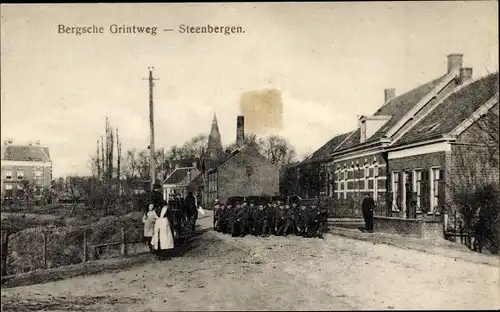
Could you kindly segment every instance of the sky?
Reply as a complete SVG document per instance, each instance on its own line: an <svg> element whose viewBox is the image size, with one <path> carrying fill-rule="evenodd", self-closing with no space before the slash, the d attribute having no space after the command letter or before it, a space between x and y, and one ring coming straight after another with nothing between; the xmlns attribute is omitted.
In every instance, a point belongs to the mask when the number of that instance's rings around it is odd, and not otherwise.
<svg viewBox="0 0 500 312"><path fill-rule="evenodd" d="M355 129L358 115L372 114L382 105L385 88L395 88L398 95L446 73L447 54L464 53L464 66L472 67L476 78L498 70L498 5L496 1L442 2L226 3L1 5L1 140L11 139L20 144L37 140L50 148L54 177L74 174L89 175L89 156L95 154L96 142L104 133L105 117L119 130L123 149L148 147L149 137L148 67L154 65L155 85L155 143L158 148L179 145L195 135L209 132L213 115L217 114L223 145L235 141L240 94L247 91L275 88L282 92L284 111L284 128L279 134L288 139L300 155L311 153L335 135ZM186 34L178 31L181 24L195 26L241 26L245 33L227 35L219 34ZM159 28L157 36L143 34L111 34L108 29L112 24L132 26L155 26ZM105 33L76 35L58 32L59 26L103 26Z"/></svg>

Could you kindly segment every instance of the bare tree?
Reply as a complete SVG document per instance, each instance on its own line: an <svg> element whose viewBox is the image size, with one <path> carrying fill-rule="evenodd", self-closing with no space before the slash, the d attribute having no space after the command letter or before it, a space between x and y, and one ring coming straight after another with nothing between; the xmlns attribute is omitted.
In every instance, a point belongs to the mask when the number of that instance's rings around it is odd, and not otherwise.
<svg viewBox="0 0 500 312"><path fill-rule="evenodd" d="M101 176L101 165L99 151L99 140L97 140L97 144L96 157L95 161L91 162L94 163L95 163L97 173L97 177L100 178Z"/></svg>
<svg viewBox="0 0 500 312"><path fill-rule="evenodd" d="M104 143L103 136L101 136L101 163L102 163L101 167L102 173L102 177L104 177L107 171L106 167L107 162L106 159L106 155L104 147Z"/></svg>
<svg viewBox="0 0 500 312"><path fill-rule="evenodd" d="M77 176L68 176L65 181L66 187L65 187L68 194L69 194L72 205L71 213L73 213L76 208L78 203L80 200L82 196L82 189L83 187L82 178Z"/></svg>
<svg viewBox="0 0 500 312"><path fill-rule="evenodd" d="M34 199L35 191L35 186L33 182L31 181L26 180L22 180L21 182L23 194L25 201L26 208L29 208L31 205Z"/></svg>
<svg viewBox="0 0 500 312"><path fill-rule="evenodd" d="M122 151L121 142L119 138L118 129L119 128L116 128L116 132L117 148L117 170L116 168L117 176L117 180L120 181L121 175L121 165Z"/></svg>
<svg viewBox="0 0 500 312"><path fill-rule="evenodd" d="M290 164L294 162L296 157L296 152L293 146L284 138L280 136L276 135L271 135L259 140L261 150L266 158L275 164L282 165L286 165Z"/></svg>

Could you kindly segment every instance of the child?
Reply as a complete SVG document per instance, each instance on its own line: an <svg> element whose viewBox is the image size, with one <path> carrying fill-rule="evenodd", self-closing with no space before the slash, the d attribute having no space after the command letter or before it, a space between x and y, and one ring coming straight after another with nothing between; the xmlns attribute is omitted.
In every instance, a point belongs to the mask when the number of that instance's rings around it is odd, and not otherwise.
<svg viewBox="0 0 500 312"><path fill-rule="evenodd" d="M156 220L158 216L156 214L154 210L154 206L153 204L149 204L148 208L148 212L143 215L142 221L144 224L144 241L148 246L151 252L153 251L153 247L151 243L152 237L153 237L155 221Z"/></svg>

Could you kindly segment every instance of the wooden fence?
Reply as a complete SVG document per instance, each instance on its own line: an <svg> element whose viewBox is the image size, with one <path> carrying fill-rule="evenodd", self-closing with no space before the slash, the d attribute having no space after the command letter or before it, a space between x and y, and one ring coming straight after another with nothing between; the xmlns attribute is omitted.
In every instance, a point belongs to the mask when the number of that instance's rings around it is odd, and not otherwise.
<svg viewBox="0 0 500 312"><path fill-rule="evenodd" d="M83 239L81 243L82 256L81 261L82 263L90 260L98 260L101 254L102 248L114 246L120 246L120 254L123 256L127 256L128 252L128 245L133 244L142 243L144 240L126 241L125 236L125 231L123 227L121 227L121 238L119 242L113 242L91 245L88 244L87 230L83 230ZM2 229L1 234L1 276L5 276L8 275L9 243L9 236L14 233ZM33 269L49 269L48 262L49 261L47 249L48 235L48 231L44 230L42 233L43 240L42 253L42 267L36 267ZM75 262L70 264L76 264Z"/></svg>

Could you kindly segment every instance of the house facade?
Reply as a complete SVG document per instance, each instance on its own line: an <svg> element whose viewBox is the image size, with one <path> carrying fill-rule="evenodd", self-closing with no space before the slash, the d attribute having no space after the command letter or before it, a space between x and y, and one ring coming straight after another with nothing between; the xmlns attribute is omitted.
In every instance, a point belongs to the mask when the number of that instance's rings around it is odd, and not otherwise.
<svg viewBox="0 0 500 312"><path fill-rule="evenodd" d="M200 170L197 167L197 163L193 162L192 166L188 167L181 167L177 166L165 179L163 182L163 198L167 201L175 194L182 196L184 199L188 194L189 190L188 185L200 174Z"/></svg>
<svg viewBox="0 0 500 312"><path fill-rule="evenodd" d="M229 197L240 196L238 197L259 196L273 196L279 192L279 167L273 164L251 146L245 145L232 152L232 155L223 163L219 166L208 171L207 176L207 191L208 203L213 203L217 197L221 202L225 202Z"/></svg>
<svg viewBox="0 0 500 312"><path fill-rule="evenodd" d="M376 215L379 226L388 226L385 230L399 232L395 219L418 220L426 219L429 223L435 222L437 227L446 222L445 215L452 203L452 184L474 165L469 160L458 164L466 151L474 151L477 157L487 154L491 157L498 157L498 140L480 141L480 137L487 138L489 133L498 132L498 124L478 129L481 119L498 118L498 72L476 80L472 79L472 69L462 67L463 54L450 54L447 69L444 75L396 97L394 88L384 90L385 102L374 115L358 117L358 128L346 134L338 135L304 162L301 166L312 165L326 173L324 179L328 196L333 199L334 205L360 207L363 195L368 192L373 196L377 203ZM498 180L498 168L492 168L488 163L480 167L481 174L474 175L480 179ZM491 153L496 146L497 154ZM414 226L406 221L409 227Z"/></svg>
<svg viewBox="0 0 500 312"><path fill-rule="evenodd" d="M52 163L48 147L42 146L38 140L34 144L30 142L26 145L15 145L12 139L4 142L2 149L1 172L1 188L2 200L9 200L17 198L23 198L24 191L26 187L31 188L35 199L41 199L43 195L44 190L50 190L52 177Z"/></svg>

